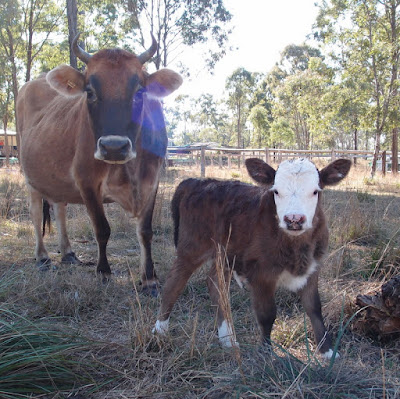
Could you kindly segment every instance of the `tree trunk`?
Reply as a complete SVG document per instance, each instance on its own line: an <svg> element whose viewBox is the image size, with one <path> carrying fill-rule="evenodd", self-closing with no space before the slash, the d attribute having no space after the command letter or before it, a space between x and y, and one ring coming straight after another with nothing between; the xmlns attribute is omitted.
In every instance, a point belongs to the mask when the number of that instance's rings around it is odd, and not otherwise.
<svg viewBox="0 0 400 399"><path fill-rule="evenodd" d="M375 145L373 159L371 169L371 177L372 179L375 175L377 166L377 161L379 156L380 148L380 144L381 132L378 130L377 130L375 138Z"/></svg>
<svg viewBox="0 0 400 399"><path fill-rule="evenodd" d="M358 131L357 127L354 131L354 150L357 151L358 149ZM357 163L357 158L356 155L353 159L353 162L355 166Z"/></svg>
<svg viewBox="0 0 400 399"><path fill-rule="evenodd" d="M15 56L14 42L14 38L8 26L6 29L9 41L9 59L11 64L12 74L12 88L14 100L14 110L16 110L16 106L19 87L18 88L17 68ZM20 139L17 133L17 152L19 155L20 147ZM15 111L15 124L18 130L17 115Z"/></svg>
<svg viewBox="0 0 400 399"><path fill-rule="evenodd" d="M395 276L386 283L382 285L381 290L374 295L358 295L356 299L356 304L360 307L365 309L356 323L356 328L379 340L390 341L396 340L400 334L400 276Z"/></svg>
<svg viewBox="0 0 400 399"><path fill-rule="evenodd" d="M6 167L9 167L10 148L9 144L7 131L8 123L8 106L10 99L10 91L8 87L7 92L7 94L5 111L3 117L4 138L4 145L5 159L6 157L5 163Z"/></svg>
<svg viewBox="0 0 400 399"><path fill-rule="evenodd" d="M239 101L237 108L238 110L237 127L237 147L240 148L241 148L241 105Z"/></svg>
<svg viewBox="0 0 400 399"><path fill-rule="evenodd" d="M73 68L77 69L77 58L74 53L72 49L72 41L76 36L78 32L77 27L77 5L76 0L66 0L67 14L68 23L69 41L69 52L70 64Z"/></svg>
<svg viewBox="0 0 400 399"><path fill-rule="evenodd" d="M398 161L399 163L398 156L398 128L394 128L392 131L392 173L395 175L397 175L398 171Z"/></svg>
<svg viewBox="0 0 400 399"><path fill-rule="evenodd" d="M25 82L29 81L31 76L32 62L32 58L33 36L33 29L34 9L34 5L32 0L29 3L29 8L28 29L28 37L26 55L26 71Z"/></svg>

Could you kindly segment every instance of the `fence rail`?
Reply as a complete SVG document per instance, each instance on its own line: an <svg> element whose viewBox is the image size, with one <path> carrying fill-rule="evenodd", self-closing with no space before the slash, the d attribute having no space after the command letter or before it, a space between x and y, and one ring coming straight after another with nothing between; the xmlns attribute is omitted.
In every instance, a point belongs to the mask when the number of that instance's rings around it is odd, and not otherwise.
<svg viewBox="0 0 400 399"><path fill-rule="evenodd" d="M201 176L205 177L205 170L207 165L232 168L235 164L238 168L245 162L246 158L253 157L257 157L263 159L268 163L274 163L278 164L287 159L295 157L318 158L327 158L331 160L342 157L347 158L352 158L355 162L359 158L368 160L373 158L374 151L333 149L321 150L298 150L267 148L259 149L239 149L207 146L168 147L167 152L168 166L183 164L194 165L200 165L201 171ZM378 157L378 165L384 174L391 168L391 151L381 151Z"/></svg>

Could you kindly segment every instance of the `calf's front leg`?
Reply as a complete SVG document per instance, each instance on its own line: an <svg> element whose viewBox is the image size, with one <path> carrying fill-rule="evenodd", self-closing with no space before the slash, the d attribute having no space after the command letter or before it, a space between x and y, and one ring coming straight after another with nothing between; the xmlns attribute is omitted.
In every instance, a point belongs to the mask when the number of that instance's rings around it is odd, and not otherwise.
<svg viewBox="0 0 400 399"><path fill-rule="evenodd" d="M220 281L217 271L215 262L214 261L207 278L207 284L212 304L217 307L217 313L218 335L220 343L223 347L239 347L239 345L235 338L233 328L226 312L228 310L224 308L223 294L228 297L224 299L229 299L227 291L229 287L230 271L224 267L223 276L224 281Z"/></svg>
<svg viewBox="0 0 400 399"><path fill-rule="evenodd" d="M330 359L333 355L331 338L326 329L322 316L320 296L318 290L318 272L314 272L308 279L306 285L299 293L304 308L311 321L316 341L319 346L319 349L323 357ZM335 357L338 358L340 354L336 353Z"/></svg>
<svg viewBox="0 0 400 399"><path fill-rule="evenodd" d="M261 329L262 338L263 342L269 345L271 344L271 333L274 322L276 318L276 310L275 297L276 284L272 282L266 282L256 278L254 282L250 283L252 298L252 303L256 316L258 322Z"/></svg>

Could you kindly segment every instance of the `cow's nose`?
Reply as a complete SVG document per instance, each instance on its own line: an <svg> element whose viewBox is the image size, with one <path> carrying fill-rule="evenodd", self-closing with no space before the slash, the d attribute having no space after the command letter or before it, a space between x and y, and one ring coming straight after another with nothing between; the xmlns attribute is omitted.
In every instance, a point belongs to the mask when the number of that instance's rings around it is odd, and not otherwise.
<svg viewBox="0 0 400 399"><path fill-rule="evenodd" d="M284 220L289 230L301 230L303 225L306 221L306 216L301 214L289 214L284 216Z"/></svg>
<svg viewBox="0 0 400 399"><path fill-rule="evenodd" d="M101 137L98 141L98 147L96 152L95 157L106 162L115 163L123 163L128 161L134 157L134 153L132 150L132 145L131 141L128 137L118 136L111 136L113 135Z"/></svg>

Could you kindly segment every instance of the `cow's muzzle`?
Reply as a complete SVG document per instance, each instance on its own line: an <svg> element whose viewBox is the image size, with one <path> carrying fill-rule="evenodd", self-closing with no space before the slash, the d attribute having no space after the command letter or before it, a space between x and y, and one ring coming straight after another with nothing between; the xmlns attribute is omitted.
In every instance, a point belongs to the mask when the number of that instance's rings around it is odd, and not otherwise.
<svg viewBox="0 0 400 399"><path fill-rule="evenodd" d="M99 160L109 163L115 164L116 163L123 164L136 157L136 151L133 150L131 141L128 137L113 135L109 135L98 138L97 147L94 157Z"/></svg>

